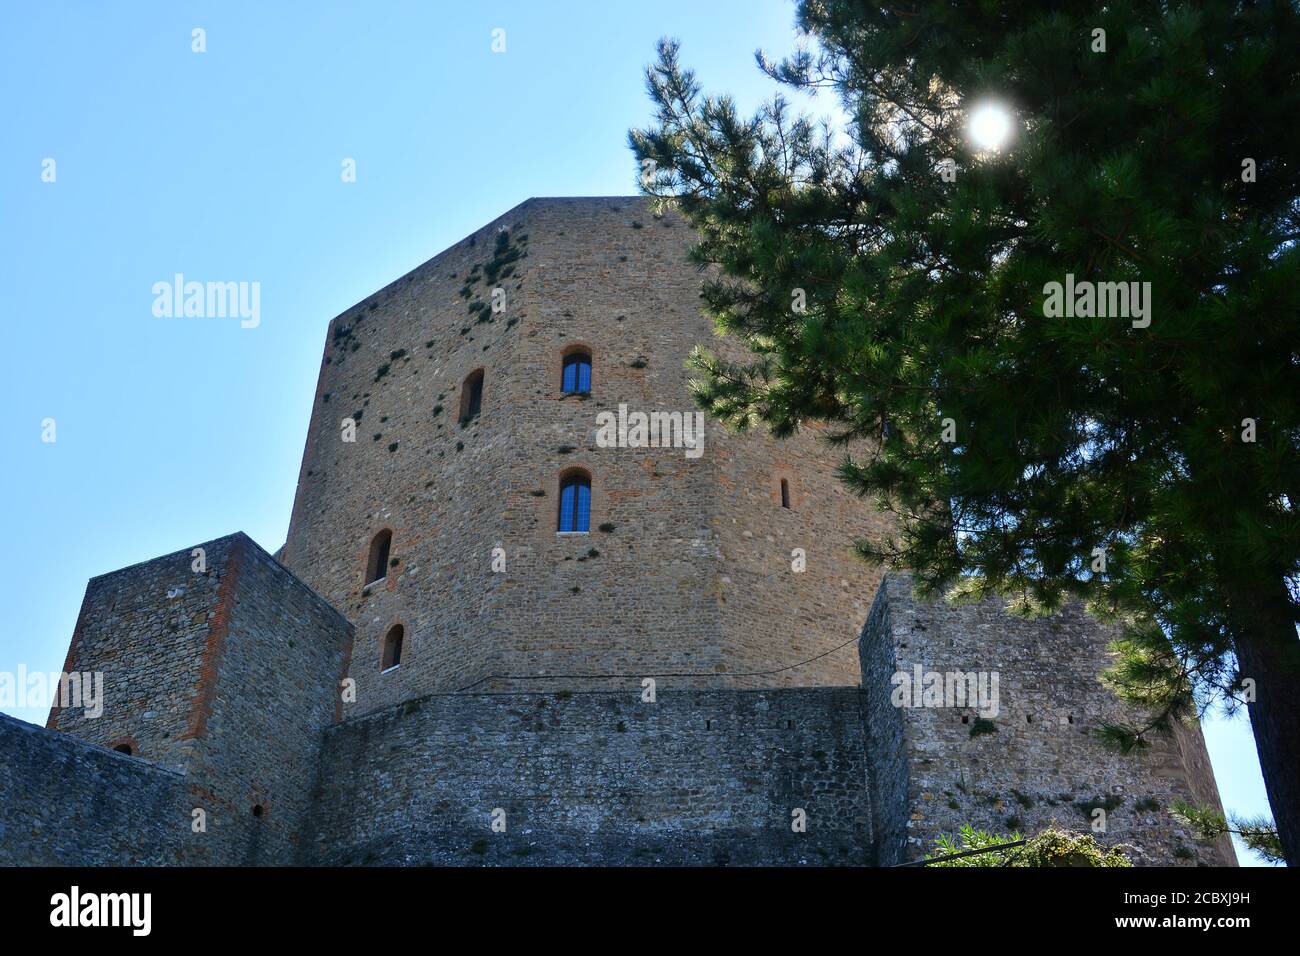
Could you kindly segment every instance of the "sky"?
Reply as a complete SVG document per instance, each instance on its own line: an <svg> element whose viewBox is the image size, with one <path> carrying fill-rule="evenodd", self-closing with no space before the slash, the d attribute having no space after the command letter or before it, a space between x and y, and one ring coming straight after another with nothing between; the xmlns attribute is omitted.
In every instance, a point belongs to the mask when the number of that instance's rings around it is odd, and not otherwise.
<svg viewBox="0 0 1300 956"><path fill-rule="evenodd" d="M683 59L711 92L728 92L750 110L775 91L753 62L756 48L783 55L794 47L793 6L785 0L663 0L635 2L219 2L101 4L53 1L10 7L0 37L0 297L7 339L0 346L0 434L4 545L0 552L0 672L60 671L88 578L241 529L272 552L284 542L328 320L530 196L635 194L637 166L626 144L627 130L652 118L642 72L662 35L680 39ZM261 294L256 328L235 318L165 318L154 315L154 285L179 275L202 281L257 282ZM1243 719L1209 721L1205 731L1225 807L1249 814L1268 812L1249 726ZM5 713L43 724L46 707L3 706ZM194 52L194 29L204 30L205 52ZM818 114L836 113L832 100L814 102ZM347 160L355 163L355 182L343 181Z"/></svg>

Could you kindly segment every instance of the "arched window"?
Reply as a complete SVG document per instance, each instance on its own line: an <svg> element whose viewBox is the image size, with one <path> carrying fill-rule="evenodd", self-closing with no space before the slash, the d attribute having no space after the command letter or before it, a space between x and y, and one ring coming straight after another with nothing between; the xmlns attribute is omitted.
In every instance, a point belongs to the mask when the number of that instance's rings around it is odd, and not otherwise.
<svg viewBox="0 0 1300 956"><path fill-rule="evenodd" d="M459 421L463 426L479 416L481 411L484 380L484 369L478 369L470 374L465 380L462 388Z"/></svg>
<svg viewBox="0 0 1300 956"><path fill-rule="evenodd" d="M374 538L371 543L367 565L366 584L373 583L386 577L391 547L392 534L391 530L386 529L379 532Z"/></svg>
<svg viewBox="0 0 1300 956"><path fill-rule="evenodd" d="M122 753L129 756L133 754L133 749L130 744L123 743L113 747L113 750L117 752Z"/></svg>
<svg viewBox="0 0 1300 956"><path fill-rule="evenodd" d="M789 483L787 479L782 478L780 481L781 507L788 509L791 507L790 500L790 494Z"/></svg>
<svg viewBox="0 0 1300 956"><path fill-rule="evenodd" d="M562 478L560 489L560 499L558 525L558 532L588 532L590 519L591 483L589 475L584 472L573 472Z"/></svg>
<svg viewBox="0 0 1300 956"><path fill-rule="evenodd" d="M562 392L567 394L576 393L589 393L591 389L591 356L589 352L583 351L574 351L564 357L562 373Z"/></svg>
<svg viewBox="0 0 1300 956"><path fill-rule="evenodd" d="M403 625L397 624L392 627L384 638L381 662L381 669L385 671L400 665L404 633Z"/></svg>

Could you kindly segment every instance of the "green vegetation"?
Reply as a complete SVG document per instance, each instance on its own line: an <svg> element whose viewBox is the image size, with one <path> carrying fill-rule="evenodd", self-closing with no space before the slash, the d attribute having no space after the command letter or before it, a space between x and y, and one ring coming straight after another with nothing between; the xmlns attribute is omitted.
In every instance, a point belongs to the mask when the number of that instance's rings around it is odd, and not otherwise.
<svg viewBox="0 0 1300 956"><path fill-rule="evenodd" d="M825 127L779 98L744 116L731 96L707 95L667 40L646 75L657 118L629 135L636 160L655 170L645 191L680 210L698 230L692 261L712 271L701 298L720 330L750 350L738 363L697 349L695 398L712 416L737 428L763 427L780 437L817 422L847 454L838 474L851 490L894 514L896 528L858 542L863 558L911 571L926 593L1008 597L1022 614L1050 613L1077 597L1123 629L1109 683L1150 718L1103 728L1105 740L1127 751L1212 706L1249 707L1268 795L1290 863L1300 865L1300 602L1300 360L1300 57L1300 8L1295 4L973 4L958 17L946 0L894 4L802 0L797 18L808 47L759 67L785 87L837 96L850 125ZM1011 135L998 144L976 142L969 126L988 101Z"/></svg>
<svg viewBox="0 0 1300 956"><path fill-rule="evenodd" d="M931 867L1132 867L1122 845L1106 847L1097 844L1091 834L1078 834L1053 827L1043 831L1020 846L1004 850L995 850L949 861L930 863ZM969 825L964 825L957 835L942 834L935 840L934 851L926 857L931 860L970 850L985 849L1021 840L1021 834L1014 832L1003 835L976 830Z"/></svg>
<svg viewBox="0 0 1300 956"><path fill-rule="evenodd" d="M1264 816L1244 817L1235 815L1226 818L1222 812L1209 807L1199 807L1180 801L1169 807L1172 814L1192 828L1201 839L1212 840L1225 835L1235 835L1250 849L1258 854L1267 862L1277 864L1285 862L1284 850L1276 827L1270 819Z"/></svg>

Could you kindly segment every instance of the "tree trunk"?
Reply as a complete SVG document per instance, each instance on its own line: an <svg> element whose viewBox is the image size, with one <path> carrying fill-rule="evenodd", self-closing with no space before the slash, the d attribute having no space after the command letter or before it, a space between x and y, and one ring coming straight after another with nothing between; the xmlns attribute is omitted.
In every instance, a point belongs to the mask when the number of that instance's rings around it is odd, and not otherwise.
<svg viewBox="0 0 1300 956"><path fill-rule="evenodd" d="M1255 701L1247 704L1266 790L1288 866L1300 866L1300 642L1297 638L1295 616L1283 581L1274 588L1251 588L1235 595L1233 612L1234 647L1242 678L1255 680Z"/></svg>

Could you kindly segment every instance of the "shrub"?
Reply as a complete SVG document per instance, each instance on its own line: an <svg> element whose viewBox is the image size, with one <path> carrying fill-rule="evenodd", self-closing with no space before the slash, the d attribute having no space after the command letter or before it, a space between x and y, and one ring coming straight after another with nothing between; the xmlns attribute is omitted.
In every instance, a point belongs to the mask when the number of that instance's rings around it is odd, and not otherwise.
<svg viewBox="0 0 1300 956"><path fill-rule="evenodd" d="M1107 847L1097 844L1092 835L1075 833L1052 826L1029 839L1023 845L1003 850L996 850L949 861L935 862L928 865L947 867L1132 867L1132 862L1124 851L1128 848L1123 845ZM956 836L941 834L935 841L934 851L926 859L933 860L961 852L997 846L1023 839L1018 832L1002 835L976 830L971 825L964 825Z"/></svg>

